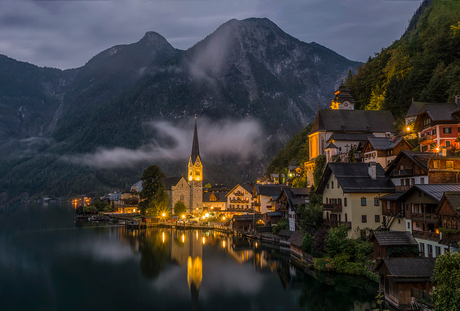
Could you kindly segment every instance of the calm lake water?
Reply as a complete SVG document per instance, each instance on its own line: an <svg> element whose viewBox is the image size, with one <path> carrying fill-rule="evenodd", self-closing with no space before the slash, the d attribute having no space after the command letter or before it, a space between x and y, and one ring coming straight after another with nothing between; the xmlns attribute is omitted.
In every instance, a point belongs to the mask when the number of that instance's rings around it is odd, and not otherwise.
<svg viewBox="0 0 460 311"><path fill-rule="evenodd" d="M75 222L73 207L66 205L47 205L29 204L0 209L0 310L140 310L144 309L159 310L369 310L375 306L376 285L365 279L306 271L291 264L289 254L270 246L212 231L206 231L165 229L127 230L123 227L104 223Z"/></svg>

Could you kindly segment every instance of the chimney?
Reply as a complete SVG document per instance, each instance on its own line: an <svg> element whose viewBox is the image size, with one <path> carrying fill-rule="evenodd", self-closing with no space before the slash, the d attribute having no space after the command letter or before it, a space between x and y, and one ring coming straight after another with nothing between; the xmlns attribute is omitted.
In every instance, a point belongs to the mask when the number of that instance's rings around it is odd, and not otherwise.
<svg viewBox="0 0 460 311"><path fill-rule="evenodd" d="M460 106L460 95L455 95L455 104L458 106Z"/></svg>
<svg viewBox="0 0 460 311"><path fill-rule="evenodd" d="M376 180L376 162L369 162L368 165L368 172L370 177L374 180Z"/></svg>

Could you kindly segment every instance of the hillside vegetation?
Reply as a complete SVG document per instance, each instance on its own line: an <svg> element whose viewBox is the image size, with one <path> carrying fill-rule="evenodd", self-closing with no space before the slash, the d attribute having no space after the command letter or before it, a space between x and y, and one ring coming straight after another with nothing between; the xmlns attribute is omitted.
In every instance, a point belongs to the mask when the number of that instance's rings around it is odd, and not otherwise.
<svg viewBox="0 0 460 311"><path fill-rule="evenodd" d="M446 1L424 1L412 18L406 31L402 37L373 57L370 57L366 64L358 68L356 75L349 73L346 83L357 102L356 109L391 110L396 118L403 118L412 101L429 102L453 102L456 95L460 94L460 30L460 1L448 0Z"/></svg>

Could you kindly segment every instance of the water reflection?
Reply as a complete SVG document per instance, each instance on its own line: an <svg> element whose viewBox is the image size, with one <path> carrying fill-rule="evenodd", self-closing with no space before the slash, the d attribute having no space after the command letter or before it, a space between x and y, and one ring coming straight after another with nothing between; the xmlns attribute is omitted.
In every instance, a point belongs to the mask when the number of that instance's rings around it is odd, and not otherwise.
<svg viewBox="0 0 460 311"><path fill-rule="evenodd" d="M74 220L73 205L67 209L50 204L47 208L39 207L20 207L8 215L0 215L0 292L3 310L121 310L132 309L181 310L370 310L373 305L375 286L367 280L314 272L295 265L288 254L268 244L235 237L215 231L181 230L161 228L151 228L144 230L128 230L123 226Z"/></svg>

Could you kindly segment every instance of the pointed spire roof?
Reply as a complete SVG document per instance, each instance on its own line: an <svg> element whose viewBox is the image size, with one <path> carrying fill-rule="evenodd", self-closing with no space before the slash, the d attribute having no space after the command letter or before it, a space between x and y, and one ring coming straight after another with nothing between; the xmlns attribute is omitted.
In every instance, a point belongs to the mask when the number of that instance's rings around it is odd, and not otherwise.
<svg viewBox="0 0 460 311"><path fill-rule="evenodd" d="M193 164L195 163L197 158L199 155L199 145L198 141L197 124L197 118L195 114L195 123L194 132L192 149L191 158Z"/></svg>

